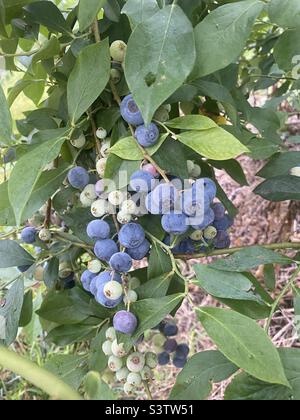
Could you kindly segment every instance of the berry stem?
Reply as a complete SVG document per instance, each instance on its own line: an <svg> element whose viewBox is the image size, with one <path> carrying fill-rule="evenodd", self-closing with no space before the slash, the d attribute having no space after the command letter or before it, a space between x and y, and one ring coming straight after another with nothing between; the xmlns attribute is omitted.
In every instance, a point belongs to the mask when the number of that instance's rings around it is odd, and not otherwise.
<svg viewBox="0 0 300 420"><path fill-rule="evenodd" d="M153 399L148 383L145 381L143 381L143 383L148 399L149 400L153 400Z"/></svg>
<svg viewBox="0 0 300 420"><path fill-rule="evenodd" d="M219 250L215 250L209 253L203 253L187 255L176 255L175 258L178 259L186 260L202 258L213 256L228 255L230 255L236 252L241 251L245 249L249 249L249 246L242 246L240 247L230 248ZM264 248L272 250L282 250L287 249L285 250L299 249L300 251L300 242L284 242L282 243L263 244L257 245Z"/></svg>
<svg viewBox="0 0 300 420"><path fill-rule="evenodd" d="M92 29L94 36L95 40L97 43L101 42L101 38L98 24L98 20L97 17L94 21L92 28Z"/></svg>

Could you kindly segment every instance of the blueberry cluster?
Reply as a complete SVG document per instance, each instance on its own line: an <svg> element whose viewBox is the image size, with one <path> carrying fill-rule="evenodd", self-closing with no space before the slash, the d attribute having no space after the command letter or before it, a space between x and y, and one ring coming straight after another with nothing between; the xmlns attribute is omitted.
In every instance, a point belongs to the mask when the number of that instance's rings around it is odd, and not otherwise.
<svg viewBox="0 0 300 420"><path fill-rule="evenodd" d="M175 367L180 369L184 367L187 361L188 356L190 351L188 345L184 343L179 344L174 337L178 334L178 328L175 322L171 321L163 321L159 324L158 329L161 332L156 334L152 337L155 351L158 353L158 364L162 366L168 365L171 360Z"/></svg>
<svg viewBox="0 0 300 420"><path fill-rule="evenodd" d="M102 346L103 353L108 357L108 367L110 371L114 372L116 381L121 382L124 386L124 393L129 394L135 389L142 385L142 383L150 381L153 377L153 370L157 365L157 357L155 353L150 352L144 353L140 352L133 348L127 352L123 343L118 343L117 333L118 329L116 327L120 321L120 315L116 321L114 318L114 327L107 328L106 335L106 340Z"/></svg>

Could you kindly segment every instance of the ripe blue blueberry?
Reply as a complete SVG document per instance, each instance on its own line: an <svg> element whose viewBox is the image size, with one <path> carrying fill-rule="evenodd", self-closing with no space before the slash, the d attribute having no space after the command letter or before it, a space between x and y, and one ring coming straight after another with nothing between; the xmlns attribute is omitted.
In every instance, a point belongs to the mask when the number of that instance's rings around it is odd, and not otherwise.
<svg viewBox="0 0 300 420"><path fill-rule="evenodd" d="M69 172L68 175L68 180L70 184L72 187L77 189L82 190L89 184L89 175L85 168L79 167L72 168Z"/></svg>
<svg viewBox="0 0 300 420"><path fill-rule="evenodd" d="M164 346L164 350L168 353L172 353L176 351L177 347L177 341L174 339L169 339L165 342Z"/></svg>
<svg viewBox="0 0 300 420"><path fill-rule="evenodd" d="M124 252L118 252L111 257L109 263L111 268L116 271L126 273L131 269L132 265L132 260L131 256Z"/></svg>
<svg viewBox="0 0 300 420"><path fill-rule="evenodd" d="M76 284L75 282L74 273L72 273L66 278L62 279L63 288L64 290L68 290L74 288Z"/></svg>
<svg viewBox="0 0 300 420"><path fill-rule="evenodd" d="M86 291L90 292L90 286L92 281L96 276L96 274L92 273L88 270L86 270L82 273L81 278L81 282L83 287Z"/></svg>
<svg viewBox="0 0 300 420"><path fill-rule="evenodd" d="M130 257L134 260L139 261L143 259L147 255L150 250L150 242L146 239L136 248L127 248L126 251Z"/></svg>
<svg viewBox="0 0 300 420"><path fill-rule="evenodd" d="M168 323L164 326L163 330L163 334L167 337L176 336L178 332L178 328L176 324L174 323Z"/></svg>
<svg viewBox="0 0 300 420"><path fill-rule="evenodd" d="M189 346L187 344L183 343L178 345L176 351L176 356L174 357L186 359L190 351Z"/></svg>
<svg viewBox="0 0 300 420"><path fill-rule="evenodd" d="M212 202L216 196L217 192L217 187L214 181L209 178L200 178L193 184L192 188L194 192L198 194L202 194L203 189L205 194L205 196L206 194L211 202Z"/></svg>
<svg viewBox="0 0 300 420"><path fill-rule="evenodd" d="M122 301L123 297L121 296L117 299L113 300L106 296L104 292L104 288L107 284L111 284L102 280L102 281L98 279L97 285L97 289L95 295L96 301L103 306L107 308L114 308L119 305Z"/></svg>
<svg viewBox="0 0 300 420"><path fill-rule="evenodd" d="M96 240L107 239L110 235L110 227L108 223L102 220L94 220L89 223L87 227L87 235L92 239Z"/></svg>
<svg viewBox="0 0 300 420"><path fill-rule="evenodd" d="M132 335L135 331L137 327L137 319L136 317L133 313L126 311L123 310L116 313L113 319L113 325L116 331L123 333L127 335Z"/></svg>
<svg viewBox="0 0 300 420"><path fill-rule="evenodd" d="M225 215L222 219L215 221L214 220L213 226L218 230L224 231L230 228L233 224L233 219L231 218L227 215Z"/></svg>
<svg viewBox="0 0 300 420"><path fill-rule="evenodd" d="M175 356L173 360L173 364L176 368L181 369L186 365L187 361L187 359L185 359L179 358Z"/></svg>
<svg viewBox="0 0 300 420"><path fill-rule="evenodd" d="M179 192L173 184L169 183L164 183L157 186L153 191L151 197L151 201L153 202L153 206L159 208L159 213L164 214L174 210L179 200Z"/></svg>
<svg viewBox="0 0 300 420"><path fill-rule="evenodd" d="M157 215L162 214L162 210L159 205L160 204L156 204L153 199L153 195L154 194L150 193L146 196L145 202L145 206L148 212L153 215Z"/></svg>
<svg viewBox="0 0 300 420"><path fill-rule="evenodd" d="M225 208L222 203L214 203L212 206L213 212L214 210L215 217L215 221L218 221L224 218L225 214Z"/></svg>
<svg viewBox="0 0 300 420"><path fill-rule="evenodd" d="M119 241L122 246L126 248L136 248L138 247L144 242L145 238L145 232L141 225L140 225L136 223L128 223L122 227L119 233Z"/></svg>
<svg viewBox="0 0 300 420"><path fill-rule="evenodd" d="M159 138L159 130L156 124L154 123L150 123L150 125L146 127L145 125L141 125L137 128L135 132L135 136L139 144L144 147L150 147L157 143L157 142Z"/></svg>
<svg viewBox="0 0 300 420"><path fill-rule="evenodd" d="M108 262L113 255L118 252L118 248L115 242L111 239L103 239L105 240L100 240L96 242L94 249L94 252L97 257L101 260Z"/></svg>
<svg viewBox="0 0 300 420"><path fill-rule="evenodd" d="M172 249L172 251L174 255L179 254L194 254L196 251L195 242L189 238L187 238L183 240L177 245Z"/></svg>
<svg viewBox="0 0 300 420"><path fill-rule="evenodd" d="M206 211L203 217L201 215L200 217L192 219L193 227L196 230L202 230L206 228L214 222L214 218L215 216L213 210L210 208Z"/></svg>
<svg viewBox="0 0 300 420"><path fill-rule="evenodd" d="M168 233L178 235L184 234L188 229L187 216L183 214L176 214L173 213L169 214L163 215L161 222L163 229Z"/></svg>
<svg viewBox="0 0 300 420"><path fill-rule="evenodd" d="M21 233L21 241L27 244L32 244L36 241L36 237L37 231L34 227L27 227L23 229Z"/></svg>
<svg viewBox="0 0 300 420"><path fill-rule="evenodd" d="M168 352L163 352L158 355L158 363L160 366L164 366L168 364L170 361L170 356Z"/></svg>
<svg viewBox="0 0 300 420"><path fill-rule="evenodd" d="M148 192L152 190L154 180L154 176L147 172L140 170L133 173L130 179L130 186L133 191L138 192Z"/></svg>
<svg viewBox="0 0 300 420"><path fill-rule="evenodd" d="M137 126L142 125L144 122L142 115L135 101L134 100L132 95L130 94L123 99L120 108L121 114L124 120L128 123L132 125Z"/></svg>
<svg viewBox="0 0 300 420"><path fill-rule="evenodd" d="M213 242L215 248L220 249L222 249L229 248L231 242L230 237L227 231L218 231L217 235Z"/></svg>
<svg viewBox="0 0 300 420"><path fill-rule="evenodd" d="M197 216L201 215L207 211L209 209L210 205L210 201L208 197L205 193L201 194L200 194L192 189L184 191L181 197L181 206L182 210L186 215L191 216Z"/></svg>

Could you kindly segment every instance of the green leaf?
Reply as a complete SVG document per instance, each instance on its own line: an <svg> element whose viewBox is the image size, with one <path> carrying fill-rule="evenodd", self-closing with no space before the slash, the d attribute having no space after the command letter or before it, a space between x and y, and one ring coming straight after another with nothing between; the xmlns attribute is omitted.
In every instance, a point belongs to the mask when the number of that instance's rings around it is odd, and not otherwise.
<svg viewBox="0 0 300 420"><path fill-rule="evenodd" d="M43 280L45 284L48 289L54 289L59 279L59 259L55 257L48 262L44 269L44 275Z"/></svg>
<svg viewBox="0 0 300 420"><path fill-rule="evenodd" d="M9 201L8 194L8 182L3 182L5 183L0 184L0 194L1 198L0 203L0 225L3 226L14 226L15 224L15 220L14 213Z"/></svg>
<svg viewBox="0 0 300 420"><path fill-rule="evenodd" d="M294 167L298 166L300 161L300 152L294 151L290 152L285 152L277 154L271 158L268 162L256 175L263 178L272 178L275 176L285 176L290 174L290 170Z"/></svg>
<svg viewBox="0 0 300 420"><path fill-rule="evenodd" d="M6 99L3 89L0 84L0 145L7 145L11 143L12 141L11 137L12 135L12 120L8 105Z"/></svg>
<svg viewBox="0 0 300 420"><path fill-rule="evenodd" d="M16 221L18 225L22 222L24 213L30 199L37 185L43 170L47 164L53 161L57 157L66 138L65 136L56 137L58 131L53 130L53 137L49 140L37 146L20 158L17 162L10 176L8 184L8 191L10 202L14 210ZM59 134L62 130L58 130Z"/></svg>
<svg viewBox="0 0 300 420"><path fill-rule="evenodd" d="M74 68L68 80L67 93L69 115L74 124L78 120L88 109L95 101L103 91L109 81L111 62L110 58L108 38L99 43L85 47L80 53L78 57Z"/></svg>
<svg viewBox="0 0 300 420"><path fill-rule="evenodd" d="M169 121L165 123L168 127L177 129L186 130L198 130L196 131L206 130L218 127L216 123L211 119L207 117L199 115L186 115L188 116L179 117Z"/></svg>
<svg viewBox="0 0 300 420"><path fill-rule="evenodd" d="M59 54L60 52L60 44L57 38L56 37L52 37L43 44L40 49L37 53L33 55L31 65L32 66L37 62L51 58Z"/></svg>
<svg viewBox="0 0 300 420"><path fill-rule="evenodd" d="M225 394L225 400L258 401L266 400L268 401L285 400L289 400L292 395L292 391L288 388L282 385L272 384L261 381L251 376L246 373L241 373L235 377L226 389Z"/></svg>
<svg viewBox="0 0 300 420"><path fill-rule="evenodd" d="M300 29L289 30L285 31L279 38L274 47L274 58L280 69L286 72L291 71L298 63L298 61L295 62L295 57L300 55Z"/></svg>
<svg viewBox="0 0 300 420"><path fill-rule="evenodd" d="M136 289L139 299L142 300L152 298L158 298L162 297L166 295L169 289L171 281L174 276L173 272L167 272L157 277L153 278L153 277L149 280Z"/></svg>
<svg viewBox="0 0 300 420"><path fill-rule="evenodd" d="M219 127L217 127L202 131L194 131L184 132L178 135L178 140L195 151L199 154L207 158L215 160L226 160L237 157L243 153L249 152L249 149L241 143L231 134Z"/></svg>
<svg viewBox="0 0 300 420"><path fill-rule="evenodd" d="M109 401L118 399L117 397L107 384L102 380L99 373L94 371L88 373L85 379L85 398L88 400Z"/></svg>
<svg viewBox="0 0 300 420"><path fill-rule="evenodd" d="M250 280L245 276L243 274L231 272L227 272L214 269L209 266L201 264L196 264L194 268L196 272L196 277L199 284L206 292L218 298L252 301L260 303L264 302L256 296L251 290L252 284Z"/></svg>
<svg viewBox="0 0 300 420"><path fill-rule="evenodd" d="M132 137L127 137L118 141L115 145L110 148L110 153L111 153L121 158L126 160L139 161L144 159L144 155L143 151L139 146L136 140ZM161 135L159 141L153 146L145 149L150 156L151 156L157 152L168 136L169 135L165 134Z"/></svg>
<svg viewBox="0 0 300 420"><path fill-rule="evenodd" d="M106 337L105 334L108 327L106 323L100 330L99 333L95 336L91 342L90 350L89 355L89 369L97 371L101 373L106 370L107 367L108 357L103 353L102 348L102 344L106 341Z"/></svg>
<svg viewBox="0 0 300 420"><path fill-rule="evenodd" d="M298 0L272 0L269 5L268 11L271 22L275 23L282 27L291 27L289 28L300 26L300 4Z"/></svg>
<svg viewBox="0 0 300 420"><path fill-rule="evenodd" d="M80 386L87 371L86 356L80 356L69 354L57 354L53 356L45 363L44 368L51 372L62 379L62 380L73 388L77 390Z"/></svg>
<svg viewBox="0 0 300 420"><path fill-rule="evenodd" d="M8 103L10 107L12 106L14 102L21 93L27 88L35 86L39 86L42 82L39 80L28 80L22 79L16 83L14 87L9 90L8 95Z"/></svg>
<svg viewBox="0 0 300 420"><path fill-rule="evenodd" d="M184 368L177 377L176 382L171 392L169 399L172 400L203 400L208 397L212 389L212 383L218 383L224 381L235 373L239 369L227 359L219 351L204 351L193 356L187 363Z"/></svg>
<svg viewBox="0 0 300 420"><path fill-rule="evenodd" d="M125 74L128 85L142 113L146 126L150 123L153 116L158 107L173 93L182 85L190 73L194 65L195 59L194 37L192 25L183 12L181 8L175 5L171 5L164 8L158 12L153 16L136 27L129 39L125 61Z"/></svg>
<svg viewBox="0 0 300 420"><path fill-rule="evenodd" d="M105 178L113 181L112 185L107 185L107 191L109 192L115 190L115 188L122 189L127 186L130 180L131 175L140 168L140 161L136 161L124 160L113 154L110 154L107 161L105 171Z"/></svg>
<svg viewBox="0 0 300 420"><path fill-rule="evenodd" d="M254 193L259 195L266 199L266 200L275 201L296 200L300 200L300 178L298 177L286 175L287 176L280 176L268 179L258 186L254 191Z"/></svg>
<svg viewBox="0 0 300 420"><path fill-rule="evenodd" d="M24 327L28 325L31 321L33 313L33 293L31 289L25 293L19 321L19 327Z"/></svg>
<svg viewBox="0 0 300 420"><path fill-rule="evenodd" d="M281 358L283 366L284 366L285 372L293 391L293 396L295 400L300 400L300 370L299 366L300 366L299 362L300 358L300 350L296 348L279 348L279 354Z"/></svg>
<svg viewBox="0 0 300 420"><path fill-rule="evenodd" d="M278 253L260 246L253 246L246 249L244 249L235 253L231 256L225 259L214 261L211 265L212 268L219 270L241 272L248 271L252 269L256 268L261 265L270 264L278 264L287 265L292 263L291 259Z"/></svg>
<svg viewBox="0 0 300 420"><path fill-rule="evenodd" d="M5 323L4 338L2 335L2 330L0 336L0 344L3 344L7 346L11 345L15 339L17 335L19 323L23 303L24 287L24 283L22 277L14 282L8 291L5 297L4 304L0 306L0 317L3 317Z"/></svg>
<svg viewBox="0 0 300 420"><path fill-rule="evenodd" d="M32 22L40 24L48 28L49 30L62 33L67 32L71 32L69 29L67 24L62 14L55 4L51 2L47 1L37 1L24 7L26 14Z"/></svg>
<svg viewBox="0 0 300 420"><path fill-rule="evenodd" d="M193 79L199 78L224 68L235 61L242 51L251 32L254 23L257 17L263 9L263 2L256 0L246 0L222 6L217 8L207 15L195 28L195 36L197 56L195 68L192 75Z"/></svg>
<svg viewBox="0 0 300 420"><path fill-rule="evenodd" d="M47 343L54 343L55 345L63 347L75 343L79 343L86 340L91 339L94 334L95 327L88 326L86 325L76 324L74 325L63 325L55 328L51 330L46 339Z"/></svg>
<svg viewBox="0 0 300 420"><path fill-rule="evenodd" d="M154 242L151 249L150 254L148 266L148 279L150 279L158 277L162 275L163 274L170 273L172 269L172 262L169 255L156 243L158 242Z"/></svg>
<svg viewBox="0 0 300 420"><path fill-rule="evenodd" d="M139 322L137 330L134 334L133 339L138 338L147 330L152 328L159 324L183 299L184 295L182 294L177 294L159 298L153 298L144 300L140 300L132 305L132 309L133 313L137 316Z"/></svg>
<svg viewBox="0 0 300 420"><path fill-rule="evenodd" d="M270 290L274 291L276 287L276 280L275 269L273 265L272 264L268 264L264 266L264 280L266 287Z"/></svg>
<svg viewBox="0 0 300 420"><path fill-rule="evenodd" d="M92 25L98 14L101 8L103 8L103 7L107 0L80 0L79 2L78 15L79 27L81 32L82 32Z"/></svg>
<svg viewBox="0 0 300 420"><path fill-rule="evenodd" d="M26 251L16 242L11 240L0 240L0 268L5 268L23 266L29 266L33 265L34 261L35 261L33 257Z"/></svg>
<svg viewBox="0 0 300 420"><path fill-rule="evenodd" d="M288 382L283 369L278 352L265 332L256 322L244 316L230 310L226 310L217 308L198 308L197 312L199 319L207 333L217 346L222 353L233 363L251 375L262 381L289 386Z"/></svg>
<svg viewBox="0 0 300 420"><path fill-rule="evenodd" d="M151 17L160 10L156 0L127 0L127 1L123 8L121 13L126 14L130 21L132 28L135 29L135 27L144 22Z"/></svg>
<svg viewBox="0 0 300 420"><path fill-rule="evenodd" d="M188 160L187 155L187 151L183 144L179 142L173 140L172 138L168 137L160 148L153 156L153 158L158 165L166 170L167 173L177 176L183 179L187 179L189 175L188 174L186 161ZM182 158L178 159L179 155Z"/></svg>

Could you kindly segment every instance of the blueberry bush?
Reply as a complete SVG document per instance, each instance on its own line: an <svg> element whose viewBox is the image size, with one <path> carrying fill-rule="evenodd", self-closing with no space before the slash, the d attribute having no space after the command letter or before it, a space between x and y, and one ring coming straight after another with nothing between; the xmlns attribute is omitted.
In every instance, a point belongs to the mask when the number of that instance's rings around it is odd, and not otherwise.
<svg viewBox="0 0 300 420"><path fill-rule="evenodd" d="M225 393L225 399L300 399L300 350L296 348L276 348L268 335L273 317L287 293L293 290L295 302L295 321L299 315L300 243L274 243L250 247L230 248L230 231L238 211L219 184L215 175L216 170L223 170L241 186L247 185L247 179L237 158L243 154L266 163L258 175L262 181L253 192L270 201L300 200L300 152L294 151L300 137L286 135L285 124L292 110L299 114L300 4L299 0L173 0L90 0L68 1L0 0L0 54L4 70L19 73L19 81L5 92L0 86L0 146L3 177L0 186L0 365L20 375L53 398L98 400L135 397L142 392L151 400L151 384L157 364L175 366L179 371L169 397L173 400L200 400L209 398L213 384L231 379ZM51 366L40 366L22 358L10 349L19 331L38 315L46 342L62 348L73 345L74 355L55 354ZM187 344L177 340L176 314L186 298L194 308L199 322L218 349L194 354ZM191 284L221 303L215 307L196 307L189 295ZM13 119L11 108L21 92L35 105L19 119ZM293 267L293 275L281 291L276 288L276 269L277 265ZM181 273L181 261L199 260L194 266L195 276L191 281ZM267 90L268 98L262 107L253 106L253 93ZM255 278L252 270L264 265L265 283ZM65 377L71 364L77 378ZM106 381L109 370L114 376L113 381Z"/></svg>

